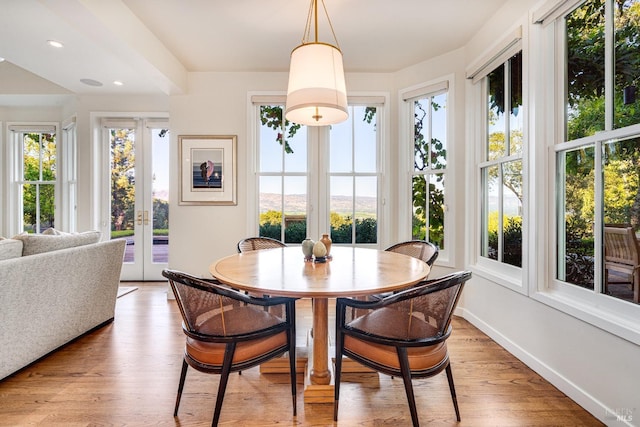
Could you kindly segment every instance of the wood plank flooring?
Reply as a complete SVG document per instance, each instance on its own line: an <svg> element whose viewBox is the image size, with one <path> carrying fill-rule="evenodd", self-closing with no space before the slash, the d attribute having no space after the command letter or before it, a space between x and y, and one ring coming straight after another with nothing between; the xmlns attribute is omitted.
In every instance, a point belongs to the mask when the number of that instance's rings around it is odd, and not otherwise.
<svg viewBox="0 0 640 427"><path fill-rule="evenodd" d="M175 302L166 300L167 283L125 283L140 289L117 299L115 322L66 346L43 360L0 382L0 426L210 426L219 377L189 370L178 418L172 416L182 358L184 339ZM444 373L430 379L413 380L421 425L456 426L602 426L600 422L467 322L456 317L452 337L448 340L462 420L457 424ZM302 377L298 377L298 416L293 418L287 374L262 374L255 368L230 377L220 420L221 426L406 426L411 424L402 379L370 374L345 374L341 390L339 422L333 423L331 404L304 404L302 397ZM298 306L298 343L304 343L306 329L312 324L309 300L300 300Z"/></svg>

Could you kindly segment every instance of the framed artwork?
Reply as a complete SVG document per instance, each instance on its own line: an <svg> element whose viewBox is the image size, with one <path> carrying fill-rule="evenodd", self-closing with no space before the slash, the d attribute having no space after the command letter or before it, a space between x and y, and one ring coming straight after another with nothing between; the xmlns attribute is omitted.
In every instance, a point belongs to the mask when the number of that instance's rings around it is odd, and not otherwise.
<svg viewBox="0 0 640 427"><path fill-rule="evenodd" d="M237 146L237 136L202 136L178 135L180 162L180 192L179 205L236 205L237 158L236 154Z"/></svg>

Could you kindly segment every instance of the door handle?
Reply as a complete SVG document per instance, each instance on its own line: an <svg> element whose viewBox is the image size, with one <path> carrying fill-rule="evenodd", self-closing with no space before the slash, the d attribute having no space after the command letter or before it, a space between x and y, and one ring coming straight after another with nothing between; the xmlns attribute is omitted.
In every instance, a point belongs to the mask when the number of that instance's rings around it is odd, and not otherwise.
<svg viewBox="0 0 640 427"><path fill-rule="evenodd" d="M145 210L144 213L144 225L149 225L149 211Z"/></svg>
<svg viewBox="0 0 640 427"><path fill-rule="evenodd" d="M137 214L137 223L138 225L142 225L143 217L142 211L138 211Z"/></svg>

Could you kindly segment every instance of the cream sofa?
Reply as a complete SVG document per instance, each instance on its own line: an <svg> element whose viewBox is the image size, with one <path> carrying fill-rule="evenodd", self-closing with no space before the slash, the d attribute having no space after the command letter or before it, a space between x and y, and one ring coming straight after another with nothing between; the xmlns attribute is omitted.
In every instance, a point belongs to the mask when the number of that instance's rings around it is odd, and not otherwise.
<svg viewBox="0 0 640 427"><path fill-rule="evenodd" d="M113 320L120 274L125 246L125 239L99 242L100 232L53 235L20 235L13 238L0 240L0 380L46 355L72 340Z"/></svg>

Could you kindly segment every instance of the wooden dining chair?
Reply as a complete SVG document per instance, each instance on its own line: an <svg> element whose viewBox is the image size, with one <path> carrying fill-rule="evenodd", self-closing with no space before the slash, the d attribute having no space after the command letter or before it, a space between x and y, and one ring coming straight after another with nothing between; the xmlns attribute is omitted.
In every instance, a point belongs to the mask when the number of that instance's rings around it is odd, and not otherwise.
<svg viewBox="0 0 640 427"><path fill-rule="evenodd" d="M465 283L472 277L469 271L461 271L433 280L424 280L419 285L386 297L378 301L365 301L348 298L338 298L336 302L336 337L334 415L334 421L337 421L342 365L342 357L345 356L379 372L393 376L402 376L412 419L414 427L419 425L412 383L413 378L431 377L445 370L446 372L457 420L461 421L446 342L451 333L451 317L456 306Z"/></svg>
<svg viewBox="0 0 640 427"><path fill-rule="evenodd" d="M174 412L174 416L177 416L187 371L190 366L203 373L221 374L213 417L212 426L217 426L228 379L230 373L248 369L288 352L290 369L290 378L294 417L296 413L296 383L295 360L296 343L295 322L295 299L282 297L260 298L249 296L229 288L214 279L205 280L174 270L164 270L162 274L168 278L183 319L182 325L186 340L182 368ZM279 306L284 314L281 318L265 308Z"/></svg>
<svg viewBox="0 0 640 427"><path fill-rule="evenodd" d="M439 250L438 246L431 242L423 240L411 240L397 243L384 250L399 253L423 260L425 262L431 267L439 256Z"/></svg>
<svg viewBox="0 0 640 427"><path fill-rule="evenodd" d="M272 238L266 237L249 237L240 240L237 245L237 249L238 253L248 252L249 251L276 248L286 247L286 244L278 240Z"/></svg>
<svg viewBox="0 0 640 427"><path fill-rule="evenodd" d="M433 243L423 240L408 240L410 241L405 241L394 244L385 249L386 251L398 253L422 260L431 267L435 262L439 254L439 247ZM369 295L367 299L372 300L379 300L396 292L386 292L370 295Z"/></svg>

